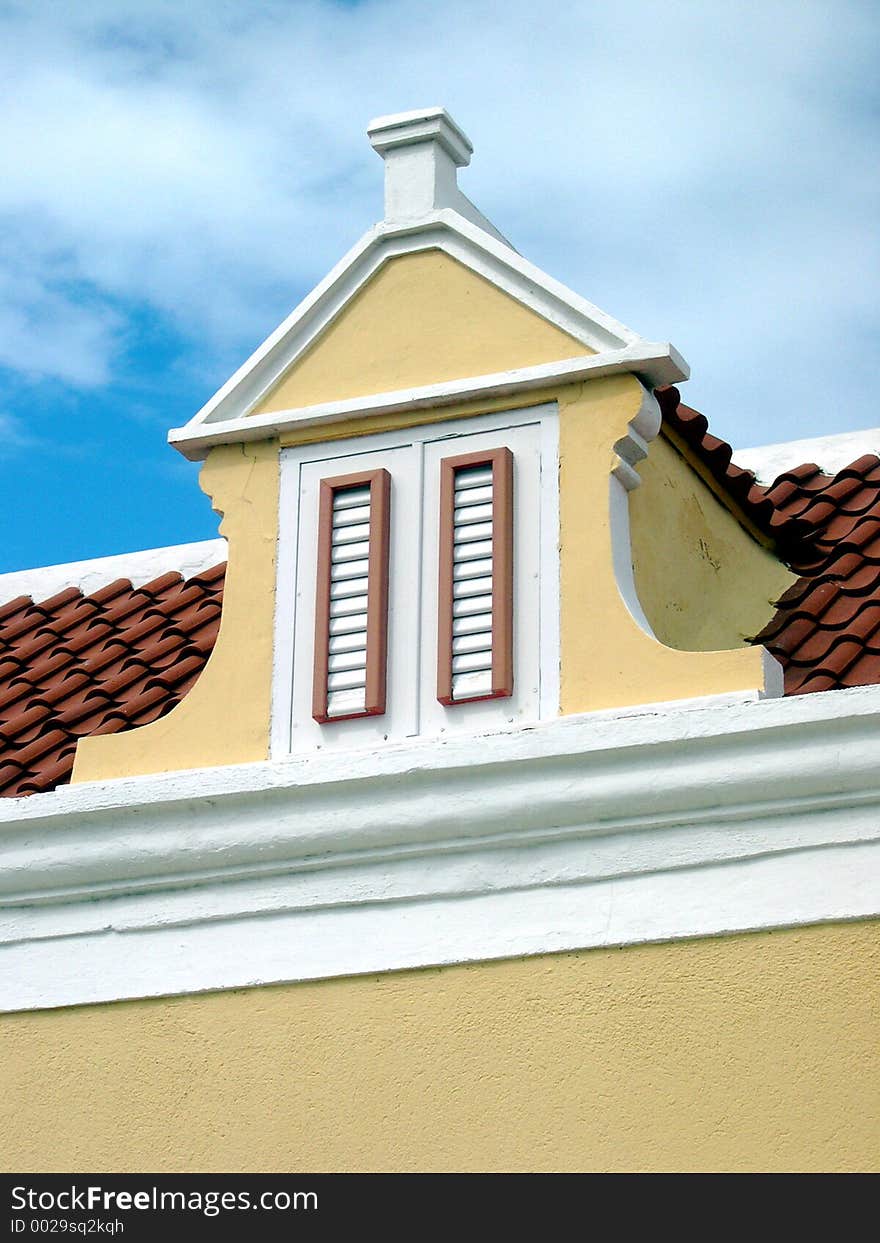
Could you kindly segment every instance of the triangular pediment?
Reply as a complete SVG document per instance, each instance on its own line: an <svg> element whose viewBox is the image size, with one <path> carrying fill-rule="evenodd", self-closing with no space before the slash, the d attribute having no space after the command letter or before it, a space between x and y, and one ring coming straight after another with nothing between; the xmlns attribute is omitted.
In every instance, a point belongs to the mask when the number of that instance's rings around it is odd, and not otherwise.
<svg viewBox="0 0 880 1243"><path fill-rule="evenodd" d="M286 371L272 390L253 408L256 415L497 372L590 354L595 351L439 248L391 257L343 307L318 338Z"/></svg>
<svg viewBox="0 0 880 1243"><path fill-rule="evenodd" d="M385 214L188 423L170 432L169 439L187 458L203 457L213 445L277 438L291 429L327 424L354 416L372 416L545 390L549 381L572 383L617 372L634 373L649 389L688 377L687 366L669 343L648 342L525 260L457 186L457 170L468 165L474 147L445 109L434 106L377 118L367 127L370 142L385 164Z"/></svg>
<svg viewBox="0 0 880 1243"><path fill-rule="evenodd" d="M243 422L335 402L566 360L586 359L638 347L642 338L524 260L514 249L452 209L442 209L407 227L384 222L369 231L184 428L171 432L170 440L188 454L187 441L237 439Z"/></svg>

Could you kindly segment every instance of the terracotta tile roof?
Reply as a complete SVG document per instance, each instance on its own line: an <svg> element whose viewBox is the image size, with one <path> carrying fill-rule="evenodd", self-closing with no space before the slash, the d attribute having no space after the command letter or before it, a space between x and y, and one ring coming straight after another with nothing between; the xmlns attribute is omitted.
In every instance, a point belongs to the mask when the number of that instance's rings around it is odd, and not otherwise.
<svg viewBox="0 0 880 1243"><path fill-rule="evenodd" d="M717 486L759 531L772 541L778 553L801 578L778 600L776 614L753 641L767 647L783 664L786 695L880 683L880 457L866 454L832 476L823 474L815 464L805 464L783 473L769 487L757 483L754 475L733 465L731 447L710 434L704 416L682 404L676 388L657 391L667 433L696 456Z"/></svg>
<svg viewBox="0 0 880 1243"><path fill-rule="evenodd" d="M185 581L179 573L169 573L135 589L129 580L117 580L87 596L73 587L39 603L24 595L0 606L0 796L14 797L50 790L70 780L77 738L115 732L148 723L166 714L183 698L199 676L214 645L219 623L226 564L220 564Z"/></svg>

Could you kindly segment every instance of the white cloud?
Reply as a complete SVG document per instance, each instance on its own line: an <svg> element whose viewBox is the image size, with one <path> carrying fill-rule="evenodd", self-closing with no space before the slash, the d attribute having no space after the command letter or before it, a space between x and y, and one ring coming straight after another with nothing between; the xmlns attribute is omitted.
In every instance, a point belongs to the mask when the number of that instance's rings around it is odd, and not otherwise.
<svg viewBox="0 0 880 1243"><path fill-rule="evenodd" d="M633 0L625 6L467 2L284 3L255 0L83 0L74 6L31 0L0 9L0 70L4 83L0 194L0 363L77 385L102 384L114 372L128 304L149 306L205 350L233 354L251 347L380 213L381 170L362 133L370 116L426 103L445 102L476 142L475 164L462 177L464 188L530 258L646 335L673 339L695 366L690 399L702 398L724 433L741 439L776 438L823 431L815 384L820 377L856 407L869 389L858 373L866 338L877 329L875 220L880 176L869 106L878 25L873 7L843 0L732 6L722 0ZM875 411L840 410L839 426L876 422ZM734 425L743 397L755 410L755 427Z"/></svg>

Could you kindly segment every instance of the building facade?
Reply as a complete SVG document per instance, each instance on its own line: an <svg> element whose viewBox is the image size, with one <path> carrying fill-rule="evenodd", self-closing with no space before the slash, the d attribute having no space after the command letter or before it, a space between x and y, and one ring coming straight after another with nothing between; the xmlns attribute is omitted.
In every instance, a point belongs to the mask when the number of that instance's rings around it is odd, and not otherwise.
<svg viewBox="0 0 880 1243"><path fill-rule="evenodd" d="M880 831L880 459L864 451L832 476L794 462L768 486L740 468L678 392L688 367L672 345L646 341L525 261L457 188L471 143L442 108L379 119L368 133L385 166L385 215L171 443L202 466L201 485L222 517L220 542L0 579L0 751L3 1057L12 1074L2 1109L10 1169L283 1170L868 1169L876 1162Z"/></svg>

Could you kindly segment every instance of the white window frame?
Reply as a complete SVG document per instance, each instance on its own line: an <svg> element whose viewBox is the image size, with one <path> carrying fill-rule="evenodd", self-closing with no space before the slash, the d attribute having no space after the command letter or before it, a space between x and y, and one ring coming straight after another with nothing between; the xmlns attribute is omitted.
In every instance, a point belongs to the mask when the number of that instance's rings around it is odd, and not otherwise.
<svg viewBox="0 0 880 1243"><path fill-rule="evenodd" d="M286 448L281 451L279 494L279 531L277 553L275 631L271 726L271 758L283 759L293 754L294 637L296 632L296 587L299 574L297 560L300 537L299 499L302 467L326 461L328 478L347 470L346 459L390 451L409 445L418 446L418 468L420 472L427 442L442 442L444 455L455 455L462 437L494 435L501 446L504 430L537 424L540 461L539 500L539 654L540 677L537 720L549 720L559 713L559 550L558 409L555 402L438 422L398 430ZM504 728L481 704L460 704L449 710L457 715L455 733L479 733ZM401 654L388 647L389 714L394 712L394 669L403 658L415 679L417 696L423 679L414 671L424 665L420 651ZM413 568L421 603L436 594L436 585L424 580L423 531L412 546L418 548L418 566ZM369 748L382 736L365 732L362 740L352 731L352 749ZM433 725L419 730L417 736L436 740L440 731ZM400 572L400 557L392 559L390 593L394 591L393 575ZM396 519L392 489L391 538L394 547ZM523 522L523 516L514 500L514 523ZM424 479L418 478L419 493L425 497ZM437 721L433 709L421 716ZM404 739L390 733L388 743ZM505 728L521 728L513 720ZM383 718L373 717L374 726Z"/></svg>

